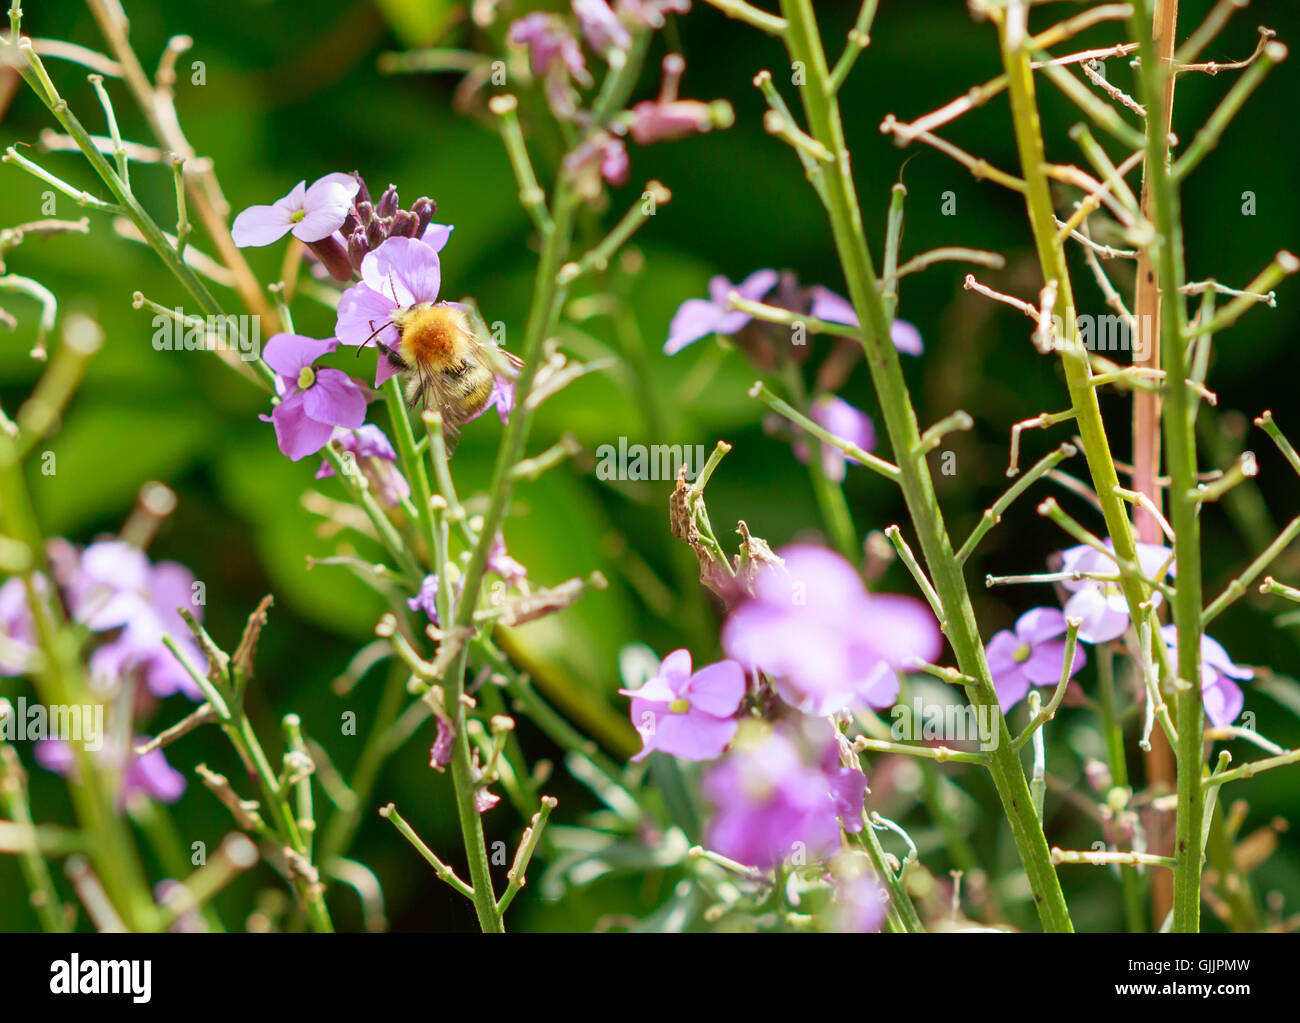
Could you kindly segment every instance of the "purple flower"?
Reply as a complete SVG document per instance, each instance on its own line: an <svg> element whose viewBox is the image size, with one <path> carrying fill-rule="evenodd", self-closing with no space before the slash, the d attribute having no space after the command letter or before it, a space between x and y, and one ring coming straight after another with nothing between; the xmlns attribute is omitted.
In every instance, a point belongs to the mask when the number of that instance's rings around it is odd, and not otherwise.
<svg viewBox="0 0 1300 1023"><path fill-rule="evenodd" d="M605 0L572 0L571 6L579 24L582 34L592 49L602 54L612 50L627 50L631 45L631 37L627 29L610 8Z"/></svg>
<svg viewBox="0 0 1300 1023"><path fill-rule="evenodd" d="M510 44L527 47L530 68L534 77L544 82L547 98L557 116L566 117L573 115L575 107L574 95L570 85L570 78L585 88L594 83L587 69L580 45L563 21L555 15L547 12L533 12L513 22L507 32Z"/></svg>
<svg viewBox="0 0 1300 1023"><path fill-rule="evenodd" d="M439 714L436 718L436 732L435 739L430 749L430 767L438 771L443 771L451 762L455 733L453 724L449 719Z"/></svg>
<svg viewBox="0 0 1300 1023"><path fill-rule="evenodd" d="M161 748L154 749L142 756L137 756L133 750L122 751L117 743L107 742L96 755L107 761L109 766L120 770L125 762L125 771L118 797L119 811L133 796L141 795L163 803L175 803L186 789L185 777L168 764ZM75 776L76 762L74 752L68 742L63 740L41 740L34 746L34 755L38 764L48 770L64 776ZM135 736L134 746L142 745L150 741L148 736Z"/></svg>
<svg viewBox="0 0 1300 1023"><path fill-rule="evenodd" d="M331 439L345 451L352 453L379 501L390 508L400 505L411 493L409 485L395 464L397 456L389 440L378 426L367 423L354 430L335 427ZM334 464L323 459L315 475L316 480L335 476Z"/></svg>
<svg viewBox="0 0 1300 1023"><path fill-rule="evenodd" d="M439 620L436 601L439 587L439 577L435 574L429 574L423 579L419 592L407 600L408 607L413 611L423 610L434 624L439 624Z"/></svg>
<svg viewBox="0 0 1300 1023"><path fill-rule="evenodd" d="M832 900L833 912L831 917L834 930L841 933L873 933L879 931L884 923L887 914L888 896L884 888L864 868L854 868L847 876L837 877Z"/></svg>
<svg viewBox="0 0 1300 1023"><path fill-rule="evenodd" d="M649 145L657 142L684 138L694 134L710 132L715 127L729 127L735 117L732 109L725 101L709 104L695 100L678 99L679 84L685 69L685 60L680 54L670 53L663 59L661 91L656 99L639 102L631 108L627 131L639 145Z"/></svg>
<svg viewBox="0 0 1300 1023"><path fill-rule="evenodd" d="M1072 594L1065 602L1064 613L1068 617L1081 619L1079 639L1092 644L1107 642L1121 636L1128 627L1129 617L1127 602L1117 581L1093 579L1066 579L1061 585ZM1119 566L1113 554L1106 554L1086 544L1061 551L1061 571L1069 573L1081 572L1119 575ZM1167 547L1139 542L1136 546L1141 573L1151 579L1173 572L1172 553ZM1158 606L1162 598L1158 591L1152 594L1152 602ZM1113 552L1113 544L1108 537L1104 545Z"/></svg>
<svg viewBox="0 0 1300 1023"><path fill-rule="evenodd" d="M573 179L575 191L587 201L593 201L602 194L604 181L617 187L626 183L629 170L628 154L624 141L605 132L597 132L565 158L565 164Z"/></svg>
<svg viewBox="0 0 1300 1023"><path fill-rule="evenodd" d="M1205 714L1215 727L1227 727L1235 721L1244 707L1244 695L1241 688L1234 680L1249 680L1254 678L1256 672L1252 668L1235 665L1222 645L1203 633L1200 638L1200 649L1202 697ZM1162 627L1161 634L1176 667L1178 659L1176 625L1170 624Z"/></svg>
<svg viewBox="0 0 1300 1023"><path fill-rule="evenodd" d="M986 657L1002 711L1006 712L1027 695L1030 686L1056 686L1059 682L1064 661L1065 641L1059 638L1067 632L1066 616L1060 611L1052 608L1038 608L1028 611L1018 619L1013 630L1003 630L996 633L986 647ZM1085 659L1082 649L1076 646L1070 672L1071 677L1083 667Z"/></svg>
<svg viewBox="0 0 1300 1023"><path fill-rule="evenodd" d="M390 319L394 311L422 303L432 303L437 300L440 288L440 261L437 253L431 246L420 240L397 237L387 239L375 250L366 254L361 263L362 281L348 289L340 298L335 332L341 345L366 345L372 337L390 347L397 346L400 335ZM378 360L375 385L379 386L397 371L388 358Z"/></svg>
<svg viewBox="0 0 1300 1023"><path fill-rule="evenodd" d="M938 624L928 607L914 598L890 594L869 594L855 569L844 558L826 548L798 544L779 551L785 568L764 570L754 582L754 596L739 604L722 627L722 645L727 656L769 675L782 699L808 714L827 716L862 702L879 710L891 706L900 690L895 672L920 661L931 662L938 657L942 643Z"/></svg>
<svg viewBox="0 0 1300 1023"><path fill-rule="evenodd" d="M513 380L496 373L488 401L483 408L470 417L471 421L484 413L487 409L495 406L502 423L506 423L515 405L515 390Z"/></svg>
<svg viewBox="0 0 1300 1023"><path fill-rule="evenodd" d="M186 671L162 641L168 635L193 665L201 667L205 662L177 608L184 607L201 621L203 606L195 601L195 576L180 563L165 561L152 564L142 551L122 541L104 541L87 546L68 584L67 598L73 618L97 633L120 630L112 640L93 651L89 663L93 677L107 685L138 669L148 689L160 698L178 692L196 701L203 696Z"/></svg>
<svg viewBox="0 0 1300 1023"><path fill-rule="evenodd" d="M22 577L13 576L0 585L0 677L24 675L33 669L38 652L34 627L28 603L26 583ZM35 575L33 579L35 587L43 594L48 591L48 583L43 575Z"/></svg>
<svg viewBox="0 0 1300 1023"><path fill-rule="evenodd" d="M812 420L837 437L854 444L865 451L871 451L875 448L877 440L873 422L870 417L837 396L826 394L813 400L809 413ZM835 482L843 481L846 474L846 462L861 463L826 443L819 442L824 472L827 478ZM804 440L797 440L794 445L795 456L806 465L809 455L809 443Z"/></svg>
<svg viewBox="0 0 1300 1023"><path fill-rule="evenodd" d="M727 310L728 294L734 290L743 298L754 301L760 300L776 285L779 275L773 269L762 269L754 272L738 285L733 285L724 275L716 275L709 280L709 299L688 299L679 307L670 324L668 339L664 346L664 354L672 356L694 342L712 334L727 335L735 334L753 319L750 315L738 310Z"/></svg>
<svg viewBox="0 0 1300 1023"><path fill-rule="evenodd" d="M820 285L811 287L812 304L810 313L815 319L857 327L861 324L849 300ZM918 355L923 354L924 346L919 330L907 320L895 319L891 326L891 338L897 350L905 354Z"/></svg>
<svg viewBox="0 0 1300 1023"><path fill-rule="evenodd" d="M659 29L665 25L665 13L688 13L690 9L690 0L616 0L616 5L619 15L626 20L650 29Z"/></svg>
<svg viewBox="0 0 1300 1023"><path fill-rule="evenodd" d="M432 248L436 252L440 252L448 242L455 225L449 225L430 223L419 239Z"/></svg>
<svg viewBox="0 0 1300 1023"><path fill-rule="evenodd" d="M495 535L488 554L487 565L488 570L496 574L508 582L517 582L527 577L527 569L508 554L502 534L498 531Z"/></svg>
<svg viewBox="0 0 1300 1023"><path fill-rule="evenodd" d="M232 238L237 246L244 247L269 245L290 232L301 241L308 243L321 241L342 228L360 184L352 174L333 173L320 178L308 188L301 180L291 192L271 205L249 206L236 217L231 230Z"/></svg>
<svg viewBox="0 0 1300 1023"><path fill-rule="evenodd" d="M707 799L717 808L706 833L709 847L740 862L762 868L771 867L793 853L804 852L816 858L830 854L840 843L841 820L845 829L857 832L862 826L862 801L866 786L865 775L851 769L825 766L837 763L836 747L830 726L825 722L802 717L794 721L784 721L772 729L748 722L730 753L704 776L702 788Z"/></svg>
<svg viewBox="0 0 1300 1023"><path fill-rule="evenodd" d="M281 398L269 417L274 426L280 451L295 462L320 450L330 440L335 428L355 429L363 425L368 400L360 384L339 369L315 369L312 364L321 357L334 351L338 344L336 340L317 340L294 334L280 333L269 339L263 350L264 361L278 374L277 389Z"/></svg>
<svg viewBox="0 0 1300 1023"><path fill-rule="evenodd" d="M686 649L679 649L669 654L661 663L658 673L636 690L619 690L624 695L632 697L631 718L643 741L643 749L631 759L638 762L656 750L694 761L710 760L720 756L739 728L735 715L745 694L745 676L739 664L725 660L692 673L691 655Z"/></svg>

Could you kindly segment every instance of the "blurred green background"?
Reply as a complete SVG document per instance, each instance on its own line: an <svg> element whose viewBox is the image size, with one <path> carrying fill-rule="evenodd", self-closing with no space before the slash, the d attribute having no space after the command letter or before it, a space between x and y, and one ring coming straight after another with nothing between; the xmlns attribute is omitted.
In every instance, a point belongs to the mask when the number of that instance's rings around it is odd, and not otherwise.
<svg viewBox="0 0 1300 1023"><path fill-rule="evenodd" d="M102 323L108 340L49 448L57 454L58 474L30 478L45 532L83 542L117 530L146 479L175 487L180 504L150 552L186 563L207 586L209 631L228 646L263 593L276 595L249 710L273 748L279 716L293 709L344 770L355 760L383 683L379 668L346 699L329 688L380 613L378 600L341 568L305 569L305 557L334 551L300 502L317 462L290 463L277 452L262 393L203 353L153 351L150 315L130 308L135 289L170 307L187 298L148 249L115 237L105 218L91 213L91 235L28 241L8 258L9 270L40 280L59 296L61 316L80 311ZM212 157L233 210L277 199L301 179L358 168L375 194L392 181L407 204L427 193L456 230L443 255L444 296L474 295L488 319L521 332L536 254L493 126L453 108L454 75L381 75L379 53L422 45L495 46L468 24L462 5L424 0L177 3L129 2L132 39L147 69L172 34L193 35L176 94L182 123L198 154ZM684 96L732 101L737 123L728 131L632 151L632 176L604 216L608 225L653 177L675 194L636 240L646 264L629 286L649 373L591 375L542 407L529 449L535 453L569 430L589 452L624 435L635 442L735 445L708 488L711 519L727 543L738 518L775 547L819 527L806 472L745 393L755 371L709 340L670 360L659 352L673 310L719 272L736 280L760 266L794 269L804 281L844 290L823 214L791 151L765 133L753 74L765 67L787 82L780 45L698 3L657 38L638 98L654 95L666 45L687 54ZM604 484L594 477L590 454L521 488L505 532L512 553L543 584L602 569L612 586L521 632L531 654L585 696L620 712L617 651L640 640L661 654L687 645L701 664L716 656L717 614L694 582L694 558L667 532L667 483ZM972 22L962 1L884 0L867 50L841 95L869 237L879 260L889 188L901 176L908 189L903 256L946 244L1002 251L1007 269L977 272L984 283L1033 299L1040 281L1020 200L922 146L900 151L877 128L886 113L911 121L1000 72L992 26ZM1059 366L1033 352L1025 319L961 288L966 267L946 263L904 281L899 314L920 326L928 352L906 365L923 423L966 408L977 428L950 438L958 472L935 478L953 534L960 538L1003 487L1010 423L1065 404ZM1270 407L1284 430L1300 440L1295 391L1300 298L1284 283L1275 309L1255 309L1217 343L1211 377L1220 405L1203 411L1206 467L1226 464L1243 445L1260 453L1260 481L1204 512L1207 593L1213 595L1300 509L1300 483L1249 418ZM1273 72L1184 190L1188 276L1243 286L1281 249L1298 246L1297 144L1289 126L1300 75L1294 59ZM387 763L351 854L381 877L394 930L473 928L471 905L444 887L373 808L393 800L429 844L460 864L449 783L427 770L428 726ZM1288 748L1300 740L1300 636L1284 608L1250 596L1223 615L1214 631L1238 662L1271 666L1281 678L1245 690L1261 731ZM982 574L1038 571L1063 538L1024 499L990 536L969 575L985 637L1052 595L1037 589L985 591ZM673 873L604 880L549 903L530 885L511 912L514 929L589 929L603 919L649 914L672 890ZM167 751L192 786L173 812L183 842L217 843L232 821L192 777L197 762L235 771L234 755L215 731L202 731ZM49 115L21 90L0 119L0 144L32 144L26 153L79 186L104 194L80 157L35 150ZM983 863L1000 875L1016 861L991 785L972 772L959 780L973 798L961 812ZM36 305L5 295L21 326L0 339L0 402L12 414L40 372L29 358ZM943 136L1008 170L1017 164L1004 98L940 131ZM1300 10L1282 0L1263 0L1235 19L1202 58L1229 61L1251 53L1259 22L1300 40ZM1067 867L1061 876L1080 928L1118 927L1118 885L1105 871ZM905 520L900 495L877 477L851 469L846 490L860 533ZM1300 774L1291 769L1224 793L1251 803L1246 832L1293 814ZM93 20L77 2L27 2L25 31L102 48ZM1234 80L1231 72L1179 78L1173 128L1185 141ZM1087 714L1074 710L1049 732L1049 769L1082 791L1078 750L1094 750ZM469 428L453 465L462 495L485 483L500 432L493 415ZM0 167L0 227L39 218L42 185L12 166ZM1256 874L1261 890L1284 892L1292 914L1300 897L1300 844L1287 836ZM1065 163L1079 158L1065 131L1081 117L1046 84L1039 90L1050 157ZM1047 828L1052 844L1087 848L1097 828L1068 803L1049 793ZM14 859L0 858L0 930L34 928ZM135 166L135 192L165 227L174 219L170 171ZM80 66L48 62L82 122L102 132L101 115ZM261 867L217 899L228 926L239 926L271 872ZM532 97L524 104L527 133L544 184L559 148ZM37 819L71 820L62 782L34 769L32 787ZM565 338L584 358L621 344L610 319L594 317ZM557 768L558 821L573 823L597 801ZM1108 392L1102 400L1117 457L1128 456L1128 398ZM831 53L851 25L857 4L818 3ZM919 835L930 827L898 780L876 789ZM300 333L329 336L333 314L302 299L294 307ZM521 824L506 802L484 817L489 839L516 842ZM126 138L151 141L119 82L109 83ZM1074 277L1081 312L1107 312L1087 268L1077 258ZM1025 465L1070 436L1064 427L1025 437ZM860 362L842 396L872 413L876 405ZM278 280L282 245L248 253L262 281ZM355 897L340 891L330 898L338 927L360 926ZM556 757L556 750L525 722L520 735L531 757ZM1039 483L1089 524L1097 520L1077 497ZM1210 7L1209 0L1183 3L1183 35ZM1298 583L1300 556L1291 551L1271 573ZM357 712L360 737L338 735L341 713ZM882 585L911 593L911 580L895 565ZM153 720L169 724L187 710L174 698ZM1079 48L1117 39L1104 27L1080 38ZM189 61L203 61L206 84L190 83ZM926 863L941 878L948 866L939 850ZM1256 195L1256 215L1241 214L1245 191ZM501 3L506 20L535 5ZM955 215L942 215L943 193L955 194ZM1126 84L1128 70L1111 60L1111 78ZM1132 270L1111 267L1125 293ZM58 216L82 215L61 197ZM647 387L651 416L632 381ZM0 695L23 690L3 679Z"/></svg>

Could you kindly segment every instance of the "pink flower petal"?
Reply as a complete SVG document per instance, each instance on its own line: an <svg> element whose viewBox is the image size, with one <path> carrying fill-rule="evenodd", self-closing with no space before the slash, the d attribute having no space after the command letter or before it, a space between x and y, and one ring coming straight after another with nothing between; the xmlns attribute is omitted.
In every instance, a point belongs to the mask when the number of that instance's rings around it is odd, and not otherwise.
<svg viewBox="0 0 1300 1023"><path fill-rule="evenodd" d="M303 393L304 412L314 420L347 429L354 429L364 423L367 401L357 382L341 371L333 369L321 369L316 372L315 383Z"/></svg>
<svg viewBox="0 0 1300 1023"><path fill-rule="evenodd" d="M303 394L299 392L292 395L276 406L271 415L280 450L294 462L317 452L328 442L333 430L333 425L309 418L304 409Z"/></svg>
<svg viewBox="0 0 1300 1023"><path fill-rule="evenodd" d="M279 333L268 339L263 349L263 359L276 373L291 380L296 380L301 370L315 362L319 358L335 350L338 343L335 339L319 340L295 334Z"/></svg>
<svg viewBox="0 0 1300 1023"><path fill-rule="evenodd" d="M736 712L745 694L746 686L743 669L736 661L725 660L700 669L690 680L686 692L692 706L715 717L728 717Z"/></svg>
<svg viewBox="0 0 1300 1023"><path fill-rule="evenodd" d="M291 212L279 206L256 205L247 208L237 215L231 229L232 240L239 247L254 247L268 245L282 238L293 226Z"/></svg>

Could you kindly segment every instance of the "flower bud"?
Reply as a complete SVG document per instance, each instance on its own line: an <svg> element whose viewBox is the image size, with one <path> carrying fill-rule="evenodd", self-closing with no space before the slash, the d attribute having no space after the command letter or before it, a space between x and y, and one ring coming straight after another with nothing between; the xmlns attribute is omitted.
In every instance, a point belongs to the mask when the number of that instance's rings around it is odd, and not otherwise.
<svg viewBox="0 0 1300 1023"><path fill-rule="evenodd" d="M355 198L355 200L358 205L362 203L371 204L371 197L364 180L358 171L353 170L352 175L357 181L359 185L359 190Z"/></svg>
<svg viewBox="0 0 1300 1023"><path fill-rule="evenodd" d="M376 215L386 218L390 218L396 213L399 207L398 193L395 185L390 184L381 197L375 207Z"/></svg>
<svg viewBox="0 0 1300 1023"><path fill-rule="evenodd" d="M418 218L413 214L407 211L399 210L393 217L389 231L389 237L402 237L413 238L417 236Z"/></svg>
<svg viewBox="0 0 1300 1023"><path fill-rule="evenodd" d="M411 206L411 212L417 217L417 227L415 233L416 237L422 236L437 209L436 202L428 197L421 197Z"/></svg>
<svg viewBox="0 0 1300 1023"><path fill-rule="evenodd" d="M353 267L359 270L363 259L369 250L364 231L359 229L348 236L348 257Z"/></svg>

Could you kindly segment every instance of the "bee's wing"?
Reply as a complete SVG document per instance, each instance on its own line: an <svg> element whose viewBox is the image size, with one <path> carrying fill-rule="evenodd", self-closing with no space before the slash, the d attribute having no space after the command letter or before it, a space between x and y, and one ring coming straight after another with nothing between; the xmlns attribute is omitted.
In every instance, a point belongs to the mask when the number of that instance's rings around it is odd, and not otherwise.
<svg viewBox="0 0 1300 1023"><path fill-rule="evenodd" d="M518 356L498 346L495 342L485 339L468 328L462 328L463 332L468 337L487 366L495 371L499 368L499 364L503 361L509 368L517 373L523 366L523 360Z"/></svg>
<svg viewBox="0 0 1300 1023"><path fill-rule="evenodd" d="M524 364L522 359L513 353L497 347L496 350L497 355L504 358L511 368L517 371L521 369Z"/></svg>

